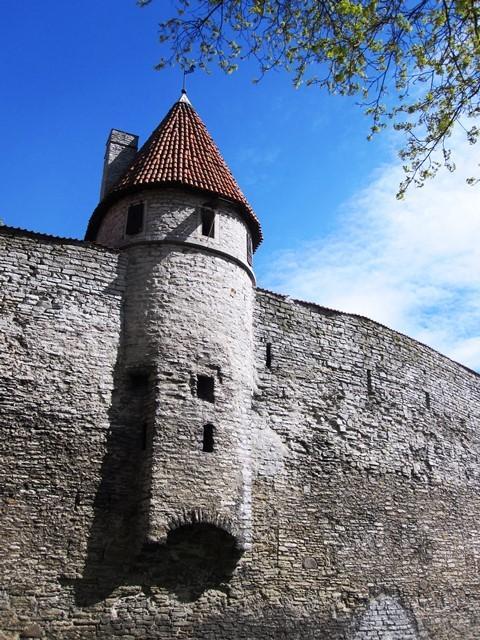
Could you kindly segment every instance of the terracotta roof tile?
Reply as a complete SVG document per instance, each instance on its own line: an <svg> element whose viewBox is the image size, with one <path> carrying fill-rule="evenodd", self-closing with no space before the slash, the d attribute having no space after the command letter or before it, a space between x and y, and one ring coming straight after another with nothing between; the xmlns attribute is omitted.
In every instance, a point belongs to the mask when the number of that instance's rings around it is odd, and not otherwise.
<svg viewBox="0 0 480 640"><path fill-rule="evenodd" d="M139 151L133 162L119 181L111 190L92 216L87 233L87 238L91 239L99 225L106 205L117 199L123 192L156 185L180 185L210 193L222 197L239 205L247 220L253 236L254 246L258 245L263 239L259 222L201 119L185 97L173 105L173 106L157 128Z"/></svg>

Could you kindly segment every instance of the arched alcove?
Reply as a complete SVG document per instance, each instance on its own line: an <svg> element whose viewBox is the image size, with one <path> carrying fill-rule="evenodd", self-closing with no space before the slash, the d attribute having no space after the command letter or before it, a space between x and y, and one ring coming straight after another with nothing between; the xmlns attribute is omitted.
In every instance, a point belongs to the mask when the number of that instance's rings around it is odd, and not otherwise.
<svg viewBox="0 0 480 640"><path fill-rule="evenodd" d="M199 598L204 591L213 588L220 589L229 581L242 554L233 535L215 524L204 522L195 522L181 525L169 531L166 541L162 544L149 544L144 547L136 566L137 579L143 584L163 587L175 594L177 598L183 601L193 601Z"/></svg>
<svg viewBox="0 0 480 640"><path fill-rule="evenodd" d="M397 598L385 595L382 595L371 601L366 611L362 614L357 622L354 635L352 640L370 640L374 637L379 640L418 640L418 635L413 618L405 609Z"/></svg>

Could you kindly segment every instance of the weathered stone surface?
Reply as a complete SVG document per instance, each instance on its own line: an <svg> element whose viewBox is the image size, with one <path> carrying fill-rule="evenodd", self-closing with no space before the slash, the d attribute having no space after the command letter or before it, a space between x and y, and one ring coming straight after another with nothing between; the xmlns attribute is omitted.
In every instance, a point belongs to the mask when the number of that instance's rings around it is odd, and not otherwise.
<svg viewBox="0 0 480 640"><path fill-rule="evenodd" d="M148 241L163 241L193 243L201 247L224 252L247 265L247 237L250 233L236 207L225 202L216 207L215 236L211 238L203 236L200 232L200 214L202 205L213 201L210 196L186 193L178 189L166 189L164 190L145 190L123 198L112 206L105 216L97 237L98 242L105 245L118 248L126 245ZM128 207L139 202L144 202L145 214L143 229L134 236L125 235Z"/></svg>
<svg viewBox="0 0 480 640"><path fill-rule="evenodd" d="M474 640L480 637L479 413L480 407L479 376L413 340L366 319L299 302L254 287L246 258L247 226L228 204L219 206L215 239L200 236L198 211L202 198L172 190L148 193L145 230L138 237L124 238L127 197L107 214L99 236L109 249L0 228L0 631L9 640L17 639L35 624L45 637L63 640L133 638L221 640ZM198 397L198 375L214 379L214 403ZM214 451L203 451L203 426L213 424Z"/></svg>
<svg viewBox="0 0 480 640"><path fill-rule="evenodd" d="M26 626L20 635L21 638L43 638L43 633L41 628L38 624L34 623Z"/></svg>
<svg viewBox="0 0 480 640"><path fill-rule="evenodd" d="M114 129L112 129L107 141L105 153L101 190L101 199L105 196L125 172L134 159L137 152L138 144L138 136L125 132Z"/></svg>
<svg viewBox="0 0 480 640"><path fill-rule="evenodd" d="M416 625L405 611L397 599L391 597L383 596L370 603L368 608L359 621L356 631L354 635L354 640L415 640L418 636L418 630L415 629Z"/></svg>

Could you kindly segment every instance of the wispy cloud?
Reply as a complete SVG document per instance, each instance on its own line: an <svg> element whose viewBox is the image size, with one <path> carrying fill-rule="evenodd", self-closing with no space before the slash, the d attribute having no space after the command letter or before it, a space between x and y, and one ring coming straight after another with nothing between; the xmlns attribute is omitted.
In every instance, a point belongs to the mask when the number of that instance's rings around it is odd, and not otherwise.
<svg viewBox="0 0 480 640"><path fill-rule="evenodd" d="M236 164L239 168L242 174L242 183L249 187L271 180L271 176L268 171L268 167L274 164L278 161L280 154L280 148L260 144L256 147L248 146L243 146L237 150Z"/></svg>
<svg viewBox="0 0 480 640"><path fill-rule="evenodd" d="M480 188L466 185L465 179L478 169L478 148L457 140L454 144L457 170L454 174L443 172L421 189L410 188L405 201L398 202L394 196L403 174L396 161L379 169L366 188L345 204L339 215L339 223L334 233L273 257L270 269L262 279L264 285L299 298L317 302L323 305L367 316L418 339L471 367L480 369Z"/></svg>

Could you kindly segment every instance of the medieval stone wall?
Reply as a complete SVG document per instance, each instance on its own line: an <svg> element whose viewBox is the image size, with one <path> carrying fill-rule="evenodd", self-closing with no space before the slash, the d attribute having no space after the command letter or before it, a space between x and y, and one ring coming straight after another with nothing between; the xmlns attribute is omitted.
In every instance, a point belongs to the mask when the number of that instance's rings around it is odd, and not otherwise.
<svg viewBox="0 0 480 640"><path fill-rule="evenodd" d="M479 609L475 594L479 592L480 530L479 519L480 377L413 340L366 319L294 301L259 290L256 322L259 387L253 410L258 414L258 476L254 489L255 539L264 542L256 548L262 558L252 560L255 567L264 564L263 575L271 575L264 604L285 601L302 618L318 621L316 638L351 638L355 640L429 638L433 640L480 638ZM267 343L271 360L266 362Z"/></svg>
<svg viewBox="0 0 480 640"><path fill-rule="evenodd" d="M117 252L0 229L0 365L1 387L0 638L94 639L309 640L473 640L480 637L479 423L480 396L478 375L408 338L364 318L332 311L257 289L254 322L255 370L250 372L249 275L239 265L199 249L140 245ZM185 541L172 537L169 543L141 549L137 544L153 496L157 522L171 516L170 528L194 518L207 525L213 514L249 514L251 545L233 551L220 536L211 555L182 557ZM218 395L214 404L197 399L191 377L214 370ZM202 452L199 428L206 420L218 427L215 453ZM223 579L208 570L221 555ZM200 551L209 531L198 529ZM247 479L252 501L243 502Z"/></svg>
<svg viewBox="0 0 480 640"><path fill-rule="evenodd" d="M37 620L43 629L53 622L57 631L47 631L47 638L58 637L68 615L69 601L62 596L62 581L82 575L88 536L92 523L93 507L98 487L110 418L109 413L120 330L124 265L115 252L87 246L82 243L26 234L0 227L0 590L0 631L8 637L15 637Z"/></svg>

